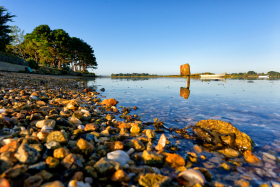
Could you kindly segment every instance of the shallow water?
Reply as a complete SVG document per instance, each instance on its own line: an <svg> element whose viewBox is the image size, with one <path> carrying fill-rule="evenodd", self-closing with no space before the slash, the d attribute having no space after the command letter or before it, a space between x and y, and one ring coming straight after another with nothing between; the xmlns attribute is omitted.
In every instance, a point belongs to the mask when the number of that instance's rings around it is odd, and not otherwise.
<svg viewBox="0 0 280 187"><path fill-rule="evenodd" d="M152 122L154 118L158 118L167 127L183 128L187 126L194 125L199 121L205 119L217 119L231 123L241 131L249 135L257 145L254 153L262 159L263 152L268 152L277 157L280 153L280 79L257 79L253 80L235 79L229 79L217 81L210 81L195 79L191 79L189 89L187 89L187 79L183 78L165 78L143 79L122 79L98 78L93 81L87 81L88 86L97 86L97 89L105 88L104 95L108 98L114 98L119 101L118 106L130 107L137 106L139 109L135 112L141 116L144 122ZM256 185L267 180L275 180L279 175L279 168L277 167L273 170L276 176L272 174L273 177L267 177L261 174L256 174L255 167L249 169L245 167L240 167L238 172L225 173L221 174L222 181L227 180L227 176L233 173L237 173L249 176L254 179L252 183ZM180 140L181 149L179 151L184 157L193 146L190 141ZM189 91L188 100L181 96L179 91L187 93ZM218 178L221 171L216 171L212 170ZM175 138L172 143L176 144ZM169 133L168 137L173 137ZM233 176L228 178L235 178Z"/></svg>

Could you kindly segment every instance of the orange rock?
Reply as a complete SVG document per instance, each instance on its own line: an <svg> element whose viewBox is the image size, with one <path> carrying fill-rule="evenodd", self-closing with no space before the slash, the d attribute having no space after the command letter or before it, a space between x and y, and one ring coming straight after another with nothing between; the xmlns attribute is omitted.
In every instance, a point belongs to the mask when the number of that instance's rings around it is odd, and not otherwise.
<svg viewBox="0 0 280 187"><path fill-rule="evenodd" d="M120 129L125 128L126 129L130 129L131 125L127 123L126 123L119 121L121 122L117 124L119 124L118 127Z"/></svg>
<svg viewBox="0 0 280 187"><path fill-rule="evenodd" d="M101 102L101 105L109 105L114 106L119 102L112 98L110 99L106 99Z"/></svg>
<svg viewBox="0 0 280 187"><path fill-rule="evenodd" d="M159 151L164 149L164 148L166 145L167 139L164 134L162 134L159 141L158 140L158 145L154 148Z"/></svg>
<svg viewBox="0 0 280 187"><path fill-rule="evenodd" d="M117 141L115 142L114 143L114 150L122 150L124 146L122 142L121 141Z"/></svg>
<svg viewBox="0 0 280 187"><path fill-rule="evenodd" d="M164 155L166 156L165 160L164 165L167 166L174 168L180 167L181 166L185 166L185 162L184 158L179 155L175 153L171 154L173 153L165 153Z"/></svg>
<svg viewBox="0 0 280 187"><path fill-rule="evenodd" d="M243 155L246 161L251 164L256 164L261 163L263 162L250 151L248 150L244 152L244 155Z"/></svg>
<svg viewBox="0 0 280 187"><path fill-rule="evenodd" d="M0 178L0 187L10 187L10 185L7 179L3 178Z"/></svg>
<svg viewBox="0 0 280 187"><path fill-rule="evenodd" d="M128 182L130 180L126 172L122 170L118 170L112 175L111 180L115 182Z"/></svg>
<svg viewBox="0 0 280 187"><path fill-rule="evenodd" d="M99 126L95 124L91 123L92 124L88 124L86 125L84 130L87 131L97 131L99 128Z"/></svg>
<svg viewBox="0 0 280 187"><path fill-rule="evenodd" d="M19 146L19 143L16 141L12 141L11 143L7 144L2 147L1 146L0 153L7 152L16 152Z"/></svg>

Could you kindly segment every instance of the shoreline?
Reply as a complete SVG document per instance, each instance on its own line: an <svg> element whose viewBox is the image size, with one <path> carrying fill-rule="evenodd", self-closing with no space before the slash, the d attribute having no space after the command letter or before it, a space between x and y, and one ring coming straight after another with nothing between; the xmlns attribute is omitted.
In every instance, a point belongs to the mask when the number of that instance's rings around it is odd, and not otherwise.
<svg viewBox="0 0 280 187"><path fill-rule="evenodd" d="M70 186L78 181L92 186L121 185L129 186L134 185L148 186L147 181L154 181L160 185L181 186L185 179L194 175L201 178L197 183L213 186L233 185L237 183L246 186L257 183L252 180L240 177L222 181L211 173L212 166L208 167L211 162L216 172L220 170L226 173L232 173L243 165L260 168L265 163L254 155L253 147L253 142L237 148L231 144L219 148L225 152L218 152L216 147L220 143L209 141L198 134L203 134L203 126L207 123L215 123L222 128L230 124L216 120L199 122L196 129L184 129L167 128L157 119L152 122L143 122L137 114L137 107L129 108L117 106L118 101L107 98L91 88L79 83L73 76L62 76L8 73L0 73L0 112L1 138L0 145L1 159L6 158L5 162L0 161L2 177L9 182L13 186L21 186L25 183L30 183L35 179L44 184L49 182L54 185L55 180L61 186ZM193 144L191 149L186 149L187 153L186 157L179 154L180 149L178 145L169 143L175 141L187 141ZM209 161L209 154L217 155L211 158L222 160L220 166ZM201 140L201 144L193 143ZM169 136L173 132L173 139ZM213 132L208 129L207 133Z"/></svg>

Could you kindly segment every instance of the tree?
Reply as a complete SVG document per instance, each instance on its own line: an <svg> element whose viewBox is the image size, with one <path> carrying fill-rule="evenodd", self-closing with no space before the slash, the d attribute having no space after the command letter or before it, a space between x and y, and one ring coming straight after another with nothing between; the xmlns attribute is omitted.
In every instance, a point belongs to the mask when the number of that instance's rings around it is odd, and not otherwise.
<svg viewBox="0 0 280 187"><path fill-rule="evenodd" d="M61 29L56 29L51 32L51 39L50 43L51 47L50 46L50 51L53 57L54 62L56 62L59 69L60 67L61 69L61 65L68 62L66 61L71 58L70 51L70 38L68 33Z"/></svg>
<svg viewBox="0 0 280 187"><path fill-rule="evenodd" d="M248 70L247 75L256 75L257 73L253 71L249 71Z"/></svg>
<svg viewBox="0 0 280 187"><path fill-rule="evenodd" d="M10 52L8 53L13 53L13 54L22 58L25 59L26 54L24 44L23 46L24 36L24 30L20 31L22 30L17 26L15 25L11 27L11 32L10 36L12 36L13 40L11 41L9 45L7 45L7 50Z"/></svg>
<svg viewBox="0 0 280 187"><path fill-rule="evenodd" d="M12 40L13 39L12 36L9 35L11 32L10 26L6 25L7 22L12 21L12 18L16 16L12 15L8 12L5 13L5 11L8 11L2 6L0 6L0 51L6 52L6 47Z"/></svg>

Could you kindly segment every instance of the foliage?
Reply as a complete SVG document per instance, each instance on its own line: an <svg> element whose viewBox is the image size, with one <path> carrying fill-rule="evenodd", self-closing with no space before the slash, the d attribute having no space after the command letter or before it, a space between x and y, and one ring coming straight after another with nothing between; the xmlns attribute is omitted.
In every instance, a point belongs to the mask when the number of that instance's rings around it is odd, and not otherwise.
<svg viewBox="0 0 280 187"><path fill-rule="evenodd" d="M45 67L53 67L69 71L71 66L73 71L88 72L88 68L96 69L97 64L95 54L94 56L94 51L91 46L82 40L78 38L74 37L70 37L68 33L62 29L51 30L48 25L40 25L34 29L31 33L24 35L24 31L22 31L16 26L12 27L13 32L12 33L14 39L7 48L10 54L13 54L19 57L25 58L32 59L31 66L36 68L40 63Z"/></svg>
<svg viewBox="0 0 280 187"><path fill-rule="evenodd" d="M13 39L11 35L9 35L11 32L11 30L9 26L5 24L8 22L13 20L11 19L16 16L12 15L8 12L6 12L7 10L2 6L0 6L0 51L4 52L6 51L6 47L12 40Z"/></svg>
<svg viewBox="0 0 280 187"><path fill-rule="evenodd" d="M253 71L249 71L248 70L247 75L257 75L257 73Z"/></svg>
<svg viewBox="0 0 280 187"><path fill-rule="evenodd" d="M25 52L25 48L22 44L24 40L24 30L22 30L17 26L15 25L11 27L11 32L10 37L11 35L13 39L6 47L7 52L8 52L24 59L25 59L26 54Z"/></svg>
<svg viewBox="0 0 280 187"><path fill-rule="evenodd" d="M280 73L278 72L273 71L269 71L267 74L274 77L280 77Z"/></svg>

